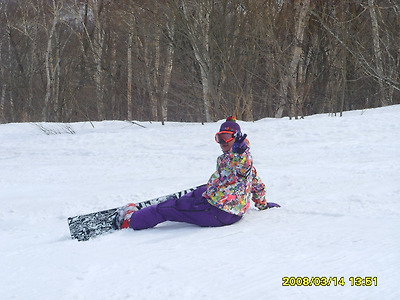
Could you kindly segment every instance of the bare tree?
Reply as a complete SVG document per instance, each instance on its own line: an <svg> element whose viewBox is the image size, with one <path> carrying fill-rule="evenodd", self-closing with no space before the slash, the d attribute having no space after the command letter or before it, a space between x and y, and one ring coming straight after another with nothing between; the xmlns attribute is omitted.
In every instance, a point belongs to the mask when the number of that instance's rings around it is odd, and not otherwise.
<svg viewBox="0 0 400 300"><path fill-rule="evenodd" d="M288 74L283 77L281 84L280 106L276 112L275 117L282 117L284 109L288 102L289 97L288 88L290 87L291 91L290 104L290 116L297 118L297 107L299 102L302 101L298 86L302 84L301 80L303 79L302 72L303 49L304 33L308 23L310 7L310 0L294 0L294 7L296 12L295 33L295 38L292 50L292 54L288 70Z"/></svg>
<svg viewBox="0 0 400 300"><path fill-rule="evenodd" d="M132 56L133 38L134 40L132 29L131 27L128 34L127 51L127 112L128 120L133 120L133 107L132 88L132 75L133 67Z"/></svg>
<svg viewBox="0 0 400 300"><path fill-rule="evenodd" d="M59 7L55 0L53 0L52 3L53 13L53 17L50 26L47 31L47 46L45 54L45 60L46 80L47 84L46 85L46 92L44 100L44 104L42 114L42 121L49 121L50 114L49 110L51 94L55 87L55 75L56 69L59 65L52 53L53 49L53 40L55 37L56 31L56 27L59 21L60 16L59 15L61 7ZM42 12L45 13L45 7Z"/></svg>
<svg viewBox="0 0 400 300"><path fill-rule="evenodd" d="M91 52L94 64L93 69L93 76L95 85L97 117L100 121L106 119L106 114L104 101L103 64L103 56L105 44L105 31L104 26L106 26L106 19L105 14L107 14L107 5L110 2L106 0L85 0L84 5L85 12L83 19L81 16L81 5L76 5L75 11L77 15L77 20L79 20L79 25L82 26L85 37L81 39L81 44L85 60L88 57L86 48L88 46Z"/></svg>
<svg viewBox="0 0 400 300"><path fill-rule="evenodd" d="M386 106L390 102L387 95L386 91L386 87L383 79L384 77L384 73L382 53L380 43L380 37L379 28L375 6L375 0L368 0L369 10L371 18L372 30L372 35L374 54L375 58L376 72L378 76L378 79L380 90L382 105Z"/></svg>
<svg viewBox="0 0 400 300"><path fill-rule="evenodd" d="M135 23L134 28L131 26L130 34L135 33L136 37L136 46L137 54L143 59L145 71L145 81L149 99L151 116L153 120L161 120L162 124L167 121L168 115L168 94L173 66L174 50L174 40L175 22L174 15L168 7L168 1L164 2L140 3L132 7L133 19Z"/></svg>
<svg viewBox="0 0 400 300"><path fill-rule="evenodd" d="M0 97L0 123L2 123L6 122L5 107L5 102L6 92L7 86L5 78L5 65L4 67L2 63L0 63L0 80L1 84L0 86L1 90ZM2 57L3 49L3 44L5 44L6 38L6 34L5 30L0 29L0 58ZM0 2L0 11L4 12L6 11L5 4L4 2ZM3 17L1 15L0 20L0 25L3 29L4 28L6 27L4 23Z"/></svg>
<svg viewBox="0 0 400 300"><path fill-rule="evenodd" d="M175 39L175 19L171 16L165 25L166 39L167 39L165 65L164 69L163 82L163 86L161 92L160 98L161 106L161 120L163 125L167 121L168 117L168 94L170 86L171 80L171 76L173 68L174 51L174 47L173 43Z"/></svg>
<svg viewBox="0 0 400 300"><path fill-rule="evenodd" d="M0 74L2 81L1 87L0 102L0 123L4 123L6 121L5 110L5 99L7 86L4 79L5 79L5 68L0 63ZM3 42L0 42L0 58L2 55ZM2 36L0 39L1 41L5 40Z"/></svg>
<svg viewBox="0 0 400 300"><path fill-rule="evenodd" d="M195 1L187 0L182 0L182 5L185 29L188 38L192 46L196 60L200 68L201 80L203 95L204 116L207 123L213 120L211 112L211 97L214 95L211 78L211 65L210 44L209 29L210 31L211 16L214 5L214 0Z"/></svg>
<svg viewBox="0 0 400 300"><path fill-rule="evenodd" d="M101 17L104 8L104 4L103 0L92 0L92 6L94 18L94 28L92 38L90 39L94 57L95 65L95 73L94 75L96 87L97 105L98 119L103 120L106 118L103 94L103 74L102 61L104 48L105 32L103 27L103 23Z"/></svg>
<svg viewBox="0 0 400 300"><path fill-rule="evenodd" d="M6 7L3 11L4 16L5 30L3 37L4 37L3 42L7 41L7 55L4 56L7 57L6 62L2 63L3 86L2 97L1 101L2 105L3 115L5 115L4 108L5 110L6 96L6 91L8 91L8 96L9 116L8 121L16 121L18 120L15 115L14 100L14 82L13 74L12 70L14 69L13 60L12 53L13 55L12 46L12 38L13 20L10 19L9 12ZM8 66L7 73L5 68L6 64ZM8 84L4 84L7 80ZM5 3L2 4L5 5Z"/></svg>

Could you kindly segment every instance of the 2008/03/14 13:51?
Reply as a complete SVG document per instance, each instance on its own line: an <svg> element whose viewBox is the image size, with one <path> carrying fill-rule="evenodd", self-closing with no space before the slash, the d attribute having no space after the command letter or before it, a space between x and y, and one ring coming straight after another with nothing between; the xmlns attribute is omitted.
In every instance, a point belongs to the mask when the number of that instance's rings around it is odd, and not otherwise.
<svg viewBox="0 0 400 300"><path fill-rule="evenodd" d="M337 286L339 285L344 287L346 283L344 277L295 277L282 277L282 286ZM349 281L351 286L377 286L378 282L377 277L362 277L359 276L355 277L349 277Z"/></svg>

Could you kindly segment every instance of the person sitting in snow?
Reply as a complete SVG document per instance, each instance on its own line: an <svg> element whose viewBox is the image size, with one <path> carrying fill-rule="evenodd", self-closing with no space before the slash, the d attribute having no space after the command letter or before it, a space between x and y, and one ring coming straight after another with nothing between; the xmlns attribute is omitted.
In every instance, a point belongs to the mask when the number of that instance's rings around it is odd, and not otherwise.
<svg viewBox="0 0 400 300"><path fill-rule="evenodd" d="M249 208L251 199L259 210L280 206L278 204L267 202L265 196L265 186L257 174L250 151L250 145L246 134L242 134L241 129L235 118L231 116L220 126L220 130L215 135L216 142L220 144L223 154L218 157L216 171L211 176L207 184L202 186L178 199L169 199L164 202L138 210L135 204L131 203L120 209L115 219L115 227L120 229L129 228L136 230L151 228L160 223L167 221L184 222L205 227L216 227L230 225L239 221Z"/></svg>

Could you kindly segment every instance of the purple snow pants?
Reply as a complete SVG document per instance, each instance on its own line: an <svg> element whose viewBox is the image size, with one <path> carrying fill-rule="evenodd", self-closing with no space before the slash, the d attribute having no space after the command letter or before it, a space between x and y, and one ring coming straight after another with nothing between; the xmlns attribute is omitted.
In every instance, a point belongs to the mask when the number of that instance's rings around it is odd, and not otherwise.
<svg viewBox="0 0 400 300"><path fill-rule="evenodd" d="M207 199L201 196L206 189L206 186L201 186L192 192L185 195L178 199L170 199L157 205L147 207L135 212L132 216L130 222L130 227L136 230L151 228L160 223L167 221L184 222L204 227L216 227L230 225L240 220L241 216L228 213L208 203Z"/></svg>

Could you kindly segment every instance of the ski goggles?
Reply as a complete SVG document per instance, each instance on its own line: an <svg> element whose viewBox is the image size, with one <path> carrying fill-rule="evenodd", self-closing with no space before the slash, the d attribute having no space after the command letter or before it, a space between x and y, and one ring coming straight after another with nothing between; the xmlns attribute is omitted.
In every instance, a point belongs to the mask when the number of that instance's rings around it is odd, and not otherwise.
<svg viewBox="0 0 400 300"><path fill-rule="evenodd" d="M217 143L222 144L228 143L233 140L234 140L235 137L233 132L229 131L219 131L221 132L217 132L215 136L215 139Z"/></svg>

